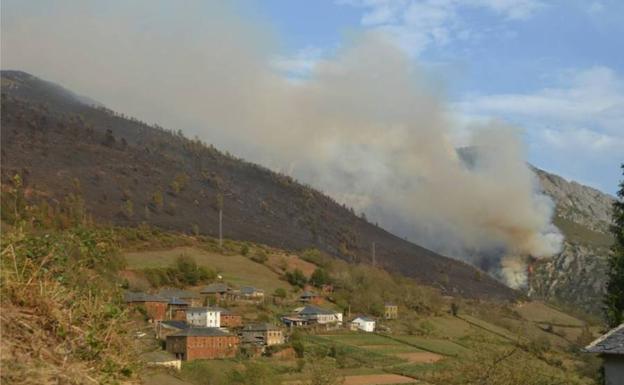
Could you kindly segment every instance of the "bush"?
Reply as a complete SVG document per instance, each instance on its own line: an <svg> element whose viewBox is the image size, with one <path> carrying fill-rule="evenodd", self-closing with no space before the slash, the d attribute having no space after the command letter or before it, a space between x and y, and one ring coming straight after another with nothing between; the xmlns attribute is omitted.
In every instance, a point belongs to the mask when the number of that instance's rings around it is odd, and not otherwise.
<svg viewBox="0 0 624 385"><path fill-rule="evenodd" d="M143 272L147 280L153 287L168 286L194 286L198 284L208 282L213 280L217 277L215 272L202 266L198 266L196 262L192 257L185 255L180 255L170 267L164 268L154 268L144 269Z"/></svg>
<svg viewBox="0 0 624 385"><path fill-rule="evenodd" d="M320 287L324 285L329 284L331 283L331 279L328 272L324 269L319 267L315 269L315 270L312 274L309 280L310 284L311 284L316 287Z"/></svg>
<svg viewBox="0 0 624 385"><path fill-rule="evenodd" d="M291 272L287 272L285 275L286 280L292 285L295 286L302 288L304 287L308 280L301 270L297 269L296 269Z"/></svg>
<svg viewBox="0 0 624 385"><path fill-rule="evenodd" d="M261 249L257 251L256 251L252 257L250 258L254 261L261 264L265 263L268 259L268 257L265 251Z"/></svg>

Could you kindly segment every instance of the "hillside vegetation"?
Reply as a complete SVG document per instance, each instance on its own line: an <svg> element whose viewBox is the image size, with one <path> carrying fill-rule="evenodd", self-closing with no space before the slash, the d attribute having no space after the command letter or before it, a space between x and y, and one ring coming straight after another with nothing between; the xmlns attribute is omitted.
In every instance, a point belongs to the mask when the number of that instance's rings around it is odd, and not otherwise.
<svg viewBox="0 0 624 385"><path fill-rule="evenodd" d="M3 222L2 255L2 381L8 383L118 383L142 381L151 384L243 385L272 384L339 384L343 378L346 384L404 383L521 385L544 384L592 384L599 364L577 350L596 334L596 327L541 303L502 303L443 296L439 289L419 285L412 280L366 264L351 264L314 249L295 253L247 241L225 240L221 248L215 238L162 231L145 225L133 228L104 226L91 223L80 199L65 199L51 219L45 200L37 205L28 203L18 179L2 191L3 212L10 213ZM384 301L399 304L400 319L380 322L382 333L370 334L342 330L329 333L299 332L291 334L289 344L296 352L296 356L250 358L242 353L233 359L186 362L178 375L143 367L139 354L159 348L152 339L153 328L139 311L131 312L120 303L121 288L157 290L164 282L148 280L151 269L166 269L174 285L194 291L221 275L229 284L251 284L266 290L269 300L259 304L227 304L247 321L279 322L279 317L299 305L297 299L302 290L300 283L289 278L295 269L310 284L332 283L334 291L326 296L324 306L354 314L382 315Z"/></svg>
<svg viewBox="0 0 624 385"><path fill-rule="evenodd" d="M151 126L103 108L85 105L69 91L22 72L2 71L2 183L9 184L16 174L22 178L28 200L45 200L52 214L65 199L81 200L94 220L101 223L125 226L136 226L145 223L164 229L216 237L218 233L218 211L223 209L223 232L227 238L256 242L292 251L315 248L346 261L371 263L371 242L376 244L376 264L442 289L444 293L469 297L507 299L516 298L517 293L465 263L444 257L390 234L319 192L288 177L223 153L197 139L186 139L181 132L167 131L155 125Z"/></svg>

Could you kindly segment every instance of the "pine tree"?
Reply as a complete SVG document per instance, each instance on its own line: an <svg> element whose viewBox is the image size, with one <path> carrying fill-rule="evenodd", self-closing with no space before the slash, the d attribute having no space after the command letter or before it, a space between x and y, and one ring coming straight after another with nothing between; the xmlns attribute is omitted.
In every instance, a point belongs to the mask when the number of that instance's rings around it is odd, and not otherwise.
<svg viewBox="0 0 624 385"><path fill-rule="evenodd" d="M605 298L606 318L610 327L615 327L624 321L624 179L619 184L618 198L613 205L613 223L611 230L615 238L615 242L612 248L612 253L609 258L608 263L608 273L607 292ZM621 167L624 175L624 163Z"/></svg>

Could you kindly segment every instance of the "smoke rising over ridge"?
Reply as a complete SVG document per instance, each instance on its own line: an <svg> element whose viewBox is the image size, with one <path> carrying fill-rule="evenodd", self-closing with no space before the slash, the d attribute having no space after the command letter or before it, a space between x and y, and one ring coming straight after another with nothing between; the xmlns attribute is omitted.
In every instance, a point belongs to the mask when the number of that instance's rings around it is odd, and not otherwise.
<svg viewBox="0 0 624 385"><path fill-rule="evenodd" d="M498 275L512 286L523 286L523 257L547 257L559 251L562 237L551 223L552 202L538 193L535 177L527 166L518 130L496 120L472 130L473 134L468 143L473 155L469 163L456 152L453 136L454 119L423 73L403 52L379 35L363 34L351 38L334 56L318 62L307 80L292 82L271 68L278 40L253 17L241 18L227 6L190 3L165 15L152 10L158 7L146 2L143 7L136 5L115 9L68 3L45 11L27 13L16 2L2 5L2 69L21 69L60 83L80 93L89 95L118 111L197 134L200 138L248 159L292 175L320 189L393 232L444 254L461 258Z"/></svg>

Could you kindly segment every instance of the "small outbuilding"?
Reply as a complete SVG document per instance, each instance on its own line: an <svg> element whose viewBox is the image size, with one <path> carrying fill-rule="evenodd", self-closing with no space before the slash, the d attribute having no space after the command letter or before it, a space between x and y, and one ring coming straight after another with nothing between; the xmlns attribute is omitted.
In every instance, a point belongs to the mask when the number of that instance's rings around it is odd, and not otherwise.
<svg viewBox="0 0 624 385"><path fill-rule="evenodd" d="M395 319L399 318L398 317L398 307L396 304L390 303L385 303L384 308L384 318L388 320Z"/></svg>
<svg viewBox="0 0 624 385"><path fill-rule="evenodd" d="M604 359L604 385L620 385L624 384L624 322L617 327L595 340L584 349L585 352L598 354Z"/></svg>
<svg viewBox="0 0 624 385"><path fill-rule="evenodd" d="M354 330L361 330L367 332L374 332L375 330L376 321L374 319L364 316L361 316L357 317L351 321L351 329Z"/></svg>

